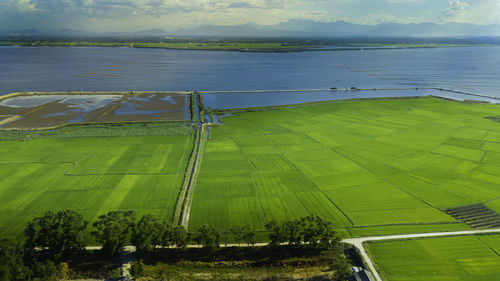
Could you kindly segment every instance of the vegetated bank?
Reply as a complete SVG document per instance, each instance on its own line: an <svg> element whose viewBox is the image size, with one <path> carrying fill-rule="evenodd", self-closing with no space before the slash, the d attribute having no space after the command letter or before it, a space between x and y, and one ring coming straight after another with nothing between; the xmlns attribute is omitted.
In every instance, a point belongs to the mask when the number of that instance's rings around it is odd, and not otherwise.
<svg viewBox="0 0 500 281"><path fill-rule="evenodd" d="M182 50L198 50L231 51L254 52L292 52L313 50L322 46L303 43L296 43L262 42L245 43L235 42L148 42L136 42L132 41L126 42L106 42L84 41L36 41L32 42L0 42L0 46L19 46L42 47L53 46L80 47L118 47L141 48L173 49Z"/></svg>
<svg viewBox="0 0 500 281"><path fill-rule="evenodd" d="M154 48L188 50L209 50L255 52L290 52L336 50L350 50L394 48L426 48L449 47L481 47L498 45L498 41L493 38L416 38L364 38L360 37L312 38L302 38L284 37L280 38L260 37L251 38L231 37L220 38L198 37L193 38L173 37L168 38L159 36L153 37L90 37L86 38L70 37L31 37L21 38L13 36L0 38L0 46L28 46L32 47L45 46L90 47L118 47L141 48Z"/></svg>

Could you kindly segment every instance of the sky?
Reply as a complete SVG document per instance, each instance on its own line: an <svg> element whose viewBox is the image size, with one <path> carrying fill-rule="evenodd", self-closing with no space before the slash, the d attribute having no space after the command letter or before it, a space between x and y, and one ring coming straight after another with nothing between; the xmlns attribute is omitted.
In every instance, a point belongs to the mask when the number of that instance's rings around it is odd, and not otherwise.
<svg viewBox="0 0 500 281"><path fill-rule="evenodd" d="M293 19L312 20L322 22L344 21L359 24L374 24L391 22L402 23L419 23L426 22L439 23L456 22L480 24L500 24L500 0L307 0L157 0L0 0L0 30L17 30L33 28L44 31L58 30L66 28L97 32L122 31L136 31L150 29L174 30L203 25L233 25L251 23L262 25L271 25Z"/></svg>

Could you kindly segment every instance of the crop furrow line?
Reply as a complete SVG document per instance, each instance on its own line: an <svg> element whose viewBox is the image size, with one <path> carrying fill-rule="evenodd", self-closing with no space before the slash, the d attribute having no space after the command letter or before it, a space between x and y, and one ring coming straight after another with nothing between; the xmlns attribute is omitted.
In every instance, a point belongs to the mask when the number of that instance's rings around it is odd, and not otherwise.
<svg viewBox="0 0 500 281"><path fill-rule="evenodd" d="M323 190L308 176L299 168L291 161L284 155L283 154L284 159L286 159L289 163L291 165L304 176L307 180L311 182L311 184L325 196L344 216L351 224L353 226L354 226L354 222L353 221L333 200L327 193Z"/></svg>

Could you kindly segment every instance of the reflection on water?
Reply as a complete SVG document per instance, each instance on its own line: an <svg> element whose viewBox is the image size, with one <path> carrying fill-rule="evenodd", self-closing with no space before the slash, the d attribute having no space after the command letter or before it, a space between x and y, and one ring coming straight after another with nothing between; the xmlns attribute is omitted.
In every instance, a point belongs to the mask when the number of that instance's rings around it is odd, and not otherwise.
<svg viewBox="0 0 500 281"><path fill-rule="evenodd" d="M390 90L384 89L382 90L322 91L284 92L232 93L203 93L204 104L210 109L226 109L283 105L334 100L374 98L395 97L413 97L433 95L461 101L468 100L479 100L494 103L500 103L500 100L483 97L474 96L435 89L400 89Z"/></svg>
<svg viewBox="0 0 500 281"><path fill-rule="evenodd" d="M94 122L145 121L143 122L161 121L186 120L189 113L188 107L186 103L188 95L172 93L140 93L133 95L119 94L71 94L34 95L10 97L0 102L0 115L18 115L22 117L11 122L0 125L4 128L45 128L67 123Z"/></svg>
<svg viewBox="0 0 500 281"><path fill-rule="evenodd" d="M97 109L105 106L112 102L120 100L122 97L122 95L69 95L59 102L61 103L68 104L68 106L74 110L71 112L81 112L85 113L93 111Z"/></svg>
<svg viewBox="0 0 500 281"><path fill-rule="evenodd" d="M47 48L13 47L0 48L0 95L12 92L37 91L157 91L173 90L178 91L192 90L203 91L213 90L294 89L327 89L331 87L344 88L435 87L449 88L500 96L500 46L493 47L461 47L449 48L330 51L291 53L255 53L123 48L75 48L55 47Z"/></svg>
<svg viewBox="0 0 500 281"><path fill-rule="evenodd" d="M60 100L64 99L64 96L54 95L42 95L40 96L19 96L15 98L10 98L3 100L0 101L0 106L19 108L28 107L36 107L53 101Z"/></svg>

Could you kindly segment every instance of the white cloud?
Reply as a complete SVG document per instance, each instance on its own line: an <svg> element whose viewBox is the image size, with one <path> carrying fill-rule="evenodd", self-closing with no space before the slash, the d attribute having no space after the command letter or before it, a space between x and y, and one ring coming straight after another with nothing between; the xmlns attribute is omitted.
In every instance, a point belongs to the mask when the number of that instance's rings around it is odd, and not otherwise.
<svg viewBox="0 0 500 281"><path fill-rule="evenodd" d="M327 22L340 20L354 23L373 24L388 22L408 23L457 21L483 24L500 23L499 8L500 0L430 0L0 0L0 28L19 28L20 26L51 29L65 27L78 29L111 30L134 30L153 28L175 29L210 24L238 24L253 23L267 25L294 19L306 19Z"/></svg>
<svg viewBox="0 0 500 281"><path fill-rule="evenodd" d="M35 3L31 0L18 0L17 3L17 8L22 12L35 12L39 10L35 7Z"/></svg>
<svg viewBox="0 0 500 281"><path fill-rule="evenodd" d="M447 16L449 20L453 20L464 16L467 14L467 10L469 6L465 1L459 0L450 0L448 8L444 11L445 15Z"/></svg>

